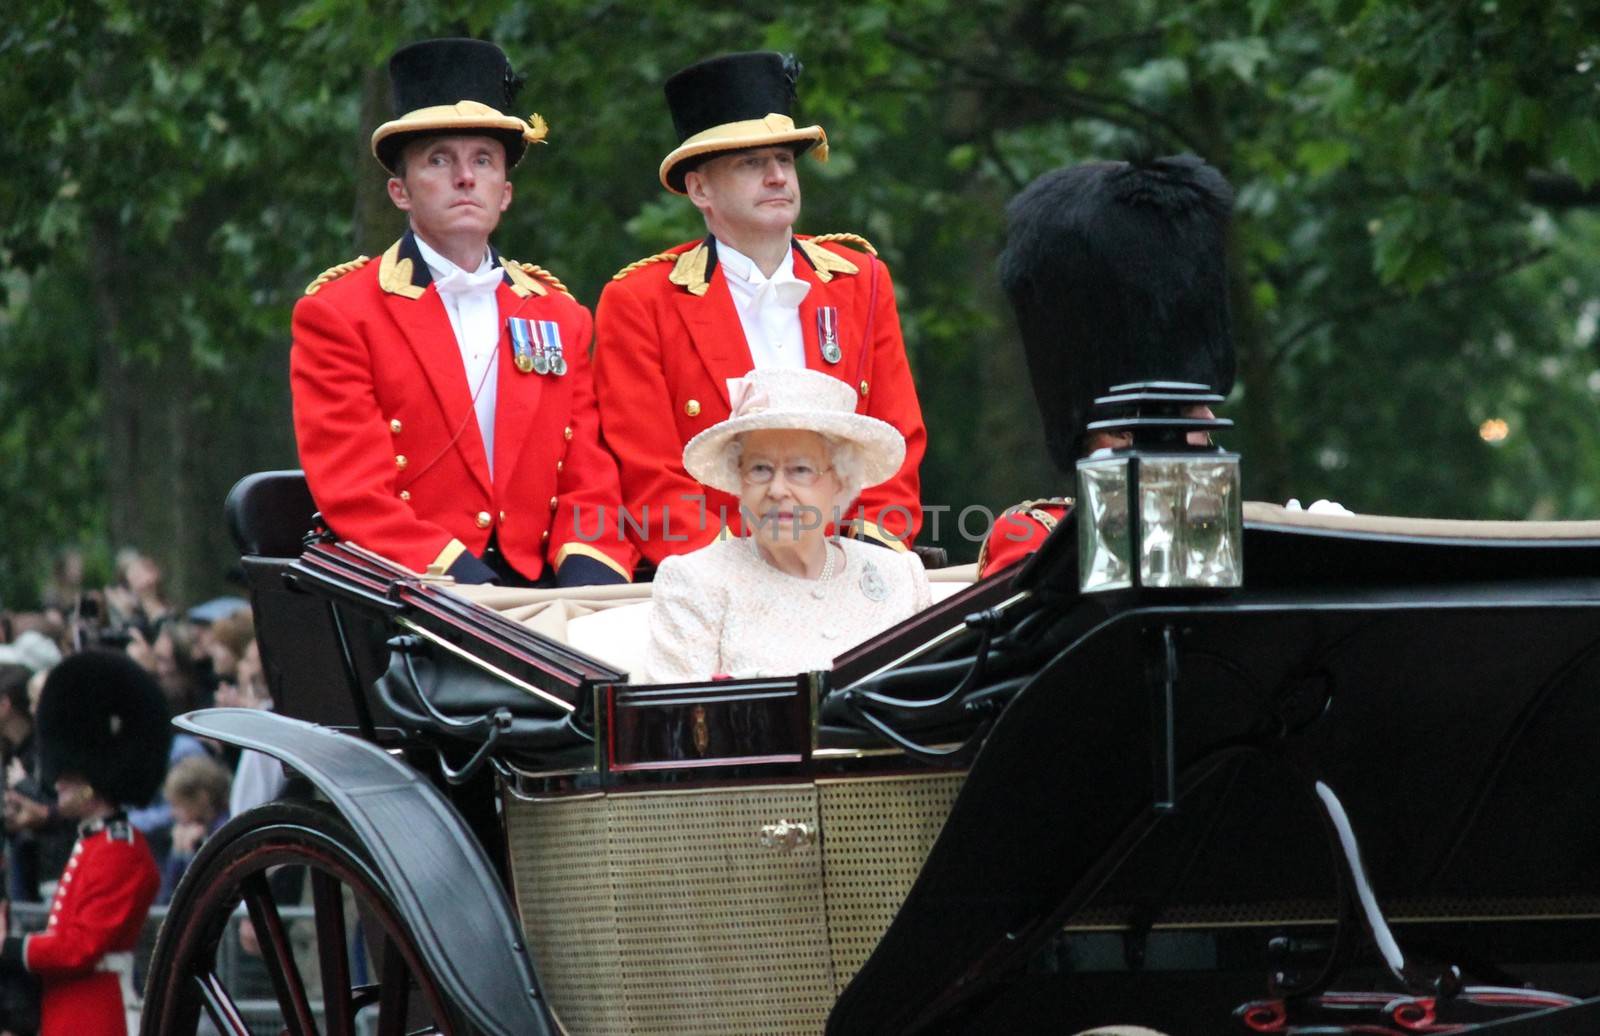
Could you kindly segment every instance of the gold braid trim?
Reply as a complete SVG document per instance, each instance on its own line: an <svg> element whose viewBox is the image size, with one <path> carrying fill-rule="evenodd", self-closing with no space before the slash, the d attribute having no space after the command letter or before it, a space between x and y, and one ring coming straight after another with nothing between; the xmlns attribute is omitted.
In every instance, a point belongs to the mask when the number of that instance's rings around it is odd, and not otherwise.
<svg viewBox="0 0 1600 1036"><path fill-rule="evenodd" d="M576 301L571 292L558 277L536 264L524 262L520 264L526 272L544 280L567 297Z"/></svg>
<svg viewBox="0 0 1600 1036"><path fill-rule="evenodd" d="M875 257L879 255L878 251L868 240L861 236L853 233L841 232L810 237L809 240L820 243L827 242L842 242L856 244Z"/></svg>
<svg viewBox="0 0 1600 1036"><path fill-rule="evenodd" d="M628 264L613 275L611 280L620 280L635 271L648 265L677 258L677 253L668 251L658 253L654 255L645 257Z"/></svg>
<svg viewBox="0 0 1600 1036"><path fill-rule="evenodd" d="M309 283L305 289L304 294L309 295L315 294L324 285L348 273L360 268L370 261L369 257L364 254L354 259L328 268Z"/></svg>

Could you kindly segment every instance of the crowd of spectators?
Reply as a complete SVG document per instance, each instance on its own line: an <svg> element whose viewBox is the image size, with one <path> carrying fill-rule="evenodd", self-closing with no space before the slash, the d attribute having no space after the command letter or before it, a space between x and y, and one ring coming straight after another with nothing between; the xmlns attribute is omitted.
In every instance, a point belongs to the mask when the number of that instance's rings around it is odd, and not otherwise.
<svg viewBox="0 0 1600 1036"><path fill-rule="evenodd" d="M73 652L122 651L157 678L173 716L210 705L270 708L248 602L241 597L220 597L180 610L164 595L161 569L152 558L130 548L117 555L114 581L106 587L85 587L82 560L73 552L63 553L43 590L40 610L24 612L0 611L0 769L4 769L5 898L21 902L45 900L63 869L76 837L75 826L57 814L54 790L38 782L33 718L41 687L49 670ZM125 803L130 820L148 839L163 877L158 902L166 902L201 843L234 813L275 797L282 786L282 769L271 760L175 732L167 760L168 774L161 794L149 803Z"/></svg>

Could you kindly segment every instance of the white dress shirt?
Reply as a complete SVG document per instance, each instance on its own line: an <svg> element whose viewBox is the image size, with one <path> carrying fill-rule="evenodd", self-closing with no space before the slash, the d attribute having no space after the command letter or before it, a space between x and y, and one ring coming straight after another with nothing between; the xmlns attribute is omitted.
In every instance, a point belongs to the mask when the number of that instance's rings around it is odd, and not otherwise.
<svg viewBox="0 0 1600 1036"><path fill-rule="evenodd" d="M460 268L425 243L420 236L413 235L420 253L427 265L450 320L463 361L468 387L471 392L491 478L493 474L495 412L497 396L497 352L500 338L499 315L495 291L504 274L487 251L478 268L470 273Z"/></svg>
<svg viewBox="0 0 1600 1036"><path fill-rule="evenodd" d="M793 248L788 249L771 278L766 277L753 260L719 240L716 244L718 263L722 265L750 351L755 368L804 368L806 364L805 349L797 308L809 292L810 284L795 277Z"/></svg>

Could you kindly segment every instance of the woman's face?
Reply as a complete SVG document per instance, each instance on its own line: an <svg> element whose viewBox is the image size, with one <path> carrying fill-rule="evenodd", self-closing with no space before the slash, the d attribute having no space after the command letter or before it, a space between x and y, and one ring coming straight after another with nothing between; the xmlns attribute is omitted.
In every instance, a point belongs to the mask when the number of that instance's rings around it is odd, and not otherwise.
<svg viewBox="0 0 1600 1036"><path fill-rule="evenodd" d="M770 547L786 548L820 539L833 517L832 510L842 484L832 470L827 442L815 432L791 430L764 430L743 434L740 462L741 484L740 504L753 534Z"/></svg>

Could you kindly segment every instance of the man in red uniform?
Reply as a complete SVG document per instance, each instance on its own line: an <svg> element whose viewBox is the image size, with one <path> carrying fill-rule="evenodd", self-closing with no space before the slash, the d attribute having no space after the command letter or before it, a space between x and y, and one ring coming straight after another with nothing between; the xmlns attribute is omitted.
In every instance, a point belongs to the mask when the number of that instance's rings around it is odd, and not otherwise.
<svg viewBox="0 0 1600 1036"><path fill-rule="evenodd" d="M170 734L164 696L155 680L124 654L93 651L73 655L49 672L37 711L41 780L55 784L61 815L80 821L79 837L57 886L44 931L24 935L10 934L4 912L0 910L0 973L36 975L41 986L40 1036L115 1036L126 1032L124 989L131 993L132 954L161 879L144 837L128 821L121 804L148 802L162 783Z"/></svg>
<svg viewBox="0 0 1600 1036"><path fill-rule="evenodd" d="M1051 457L1062 472L1073 473L1077 459L1099 449L1127 446L1129 434L1090 431L1095 399L1119 384L1156 380L1201 383L1226 396L1234 381L1234 358L1228 304L1225 241L1234 192L1220 173L1194 156L1177 156L1144 163L1096 162L1050 172L1031 183L1008 207L1008 241L1000 260L1000 278L1016 312ZM980 576L992 575L1034 553L1072 508L1070 498L1054 497L1020 503L1000 516L979 553ZM1211 418L1210 408L1198 406L1185 416ZM1190 432L1191 444L1204 445L1205 432Z"/></svg>
<svg viewBox="0 0 1600 1036"><path fill-rule="evenodd" d="M390 71L397 117L376 129L372 151L390 173L390 200L409 216L409 230L373 264L365 257L331 268L313 282L294 312L291 380L298 447L313 498L333 532L416 570L450 574L459 581L574 585L628 580L637 554L616 529L619 492L615 462L601 445L589 364L592 318L556 278L539 267L502 258L488 242L513 196L507 173L546 131L542 118L507 115L518 82L500 48L478 40L448 39L413 43L392 56Z"/></svg>
<svg viewBox="0 0 1600 1036"><path fill-rule="evenodd" d="M840 378L857 390L858 411L891 423L907 439L906 461L894 478L863 493L855 530L864 537L904 550L921 525L918 474L927 438L904 347L890 274L870 244L855 235L796 236L792 229L801 211L797 156L827 157L826 137L820 126L796 127L790 115L799 64L777 53L745 53L713 58L679 71L664 88L681 144L661 163L660 180L668 190L686 195L703 215L709 235L629 265L605 288L598 307L595 374L604 440L619 460L629 533L650 563L703 546L725 531L740 531L737 499L699 486L682 468L682 447L693 435L730 416L727 382L760 367L808 367Z"/></svg>

